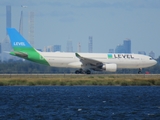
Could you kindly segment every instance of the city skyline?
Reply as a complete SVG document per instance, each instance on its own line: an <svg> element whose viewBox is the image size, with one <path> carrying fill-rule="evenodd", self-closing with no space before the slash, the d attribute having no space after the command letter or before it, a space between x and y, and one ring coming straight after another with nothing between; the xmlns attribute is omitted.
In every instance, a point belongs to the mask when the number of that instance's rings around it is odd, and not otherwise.
<svg viewBox="0 0 160 120"><path fill-rule="evenodd" d="M101 52L105 53L111 48L115 48L119 44L121 44L123 40L127 38L132 40L132 53L138 53L138 51L145 51L148 55L150 51L155 52L157 58L160 54L159 48L160 40L159 41L160 35L159 33L160 29L160 18L158 15L160 12L160 1L156 0L155 1L147 0L136 1L132 0L128 2L127 0L123 0L118 2L117 0L110 1L100 0L94 0L91 2L87 0L83 0L78 2L69 0L67 2L63 0L61 1L57 1L55 0L52 2L48 0L40 0L38 3L34 0L23 1L18 0L11 2L8 0L2 0L0 3L0 21L1 19L0 30L1 34L0 36L1 42L5 37L6 32L5 27L5 17L5 9L7 5L12 5L12 22L11 27L15 27L18 31L19 26L19 22L21 10L23 9L24 16L23 29L24 37L29 41L29 34L28 36L29 26L28 21L29 17L28 15L32 10L35 14L35 25L34 23L35 32L34 36L35 42L35 47L41 49L45 46L58 44L62 46L62 51L66 51L66 45L69 37L72 41L73 51L77 51L77 44L81 42L81 52L88 52L88 37L93 35L94 41L93 48L93 52ZM27 6L26 8L22 8L21 5Z"/></svg>

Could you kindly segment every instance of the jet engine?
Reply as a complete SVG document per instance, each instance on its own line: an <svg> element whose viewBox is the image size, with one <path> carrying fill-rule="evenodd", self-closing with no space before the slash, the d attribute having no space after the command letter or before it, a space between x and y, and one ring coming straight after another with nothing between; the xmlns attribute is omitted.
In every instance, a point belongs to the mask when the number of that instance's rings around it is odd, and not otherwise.
<svg viewBox="0 0 160 120"><path fill-rule="evenodd" d="M101 67L106 71L111 72L116 72L117 68L117 64L105 64Z"/></svg>

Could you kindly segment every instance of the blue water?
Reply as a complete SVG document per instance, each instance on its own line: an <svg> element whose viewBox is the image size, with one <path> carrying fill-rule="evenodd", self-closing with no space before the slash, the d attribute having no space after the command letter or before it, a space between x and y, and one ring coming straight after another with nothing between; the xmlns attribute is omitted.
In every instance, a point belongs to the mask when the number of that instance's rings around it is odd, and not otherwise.
<svg viewBox="0 0 160 120"><path fill-rule="evenodd" d="M87 119L92 120L117 119L124 119L128 120L129 119L133 120L138 119L149 119L160 120L160 87L134 87L112 86L53 86L37 86L33 87L23 86L9 86L5 87L0 87L0 119L55 119L76 120L78 119L83 120Z"/></svg>

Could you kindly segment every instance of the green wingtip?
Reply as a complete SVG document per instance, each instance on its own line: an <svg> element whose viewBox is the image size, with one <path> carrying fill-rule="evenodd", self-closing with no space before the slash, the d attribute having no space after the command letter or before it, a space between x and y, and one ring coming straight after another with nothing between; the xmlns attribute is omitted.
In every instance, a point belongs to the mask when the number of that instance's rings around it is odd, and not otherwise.
<svg viewBox="0 0 160 120"><path fill-rule="evenodd" d="M15 56L16 56L14 52L13 51L8 54Z"/></svg>
<svg viewBox="0 0 160 120"><path fill-rule="evenodd" d="M79 57L77 58L82 57L77 53L75 53L76 57Z"/></svg>

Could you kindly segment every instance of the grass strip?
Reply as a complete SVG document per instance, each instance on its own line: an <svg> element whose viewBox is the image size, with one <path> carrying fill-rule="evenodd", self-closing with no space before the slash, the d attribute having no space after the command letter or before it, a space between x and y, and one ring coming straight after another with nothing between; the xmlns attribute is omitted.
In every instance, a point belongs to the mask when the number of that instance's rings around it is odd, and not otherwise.
<svg viewBox="0 0 160 120"><path fill-rule="evenodd" d="M0 86L6 86L21 85L26 86L45 85L51 85L64 86L83 85L106 85L113 86L111 85L120 86L159 86L160 84L160 77L154 76L139 76L135 75L131 76L125 75L90 75L92 76L84 75L70 75L66 76L62 75L57 76L51 75L48 76L46 75L42 77L37 76L39 75L34 76L30 75L28 77L20 76L15 76L7 75L9 76L1 77L0 78Z"/></svg>

